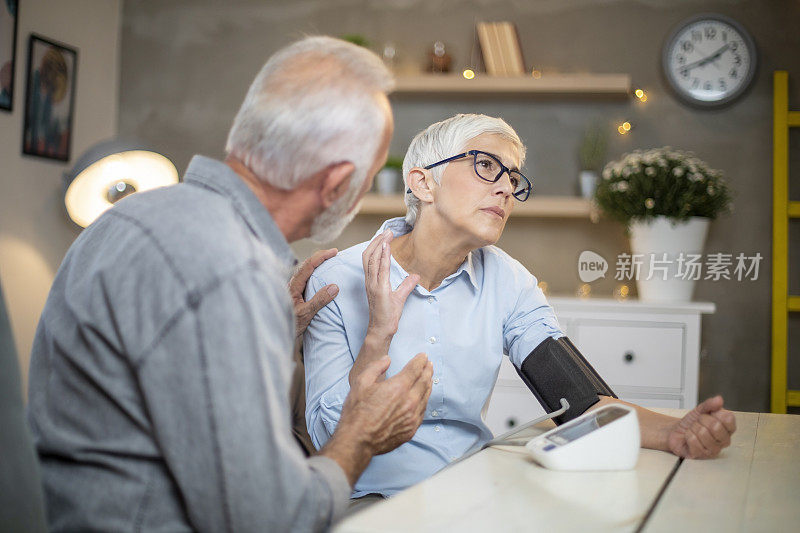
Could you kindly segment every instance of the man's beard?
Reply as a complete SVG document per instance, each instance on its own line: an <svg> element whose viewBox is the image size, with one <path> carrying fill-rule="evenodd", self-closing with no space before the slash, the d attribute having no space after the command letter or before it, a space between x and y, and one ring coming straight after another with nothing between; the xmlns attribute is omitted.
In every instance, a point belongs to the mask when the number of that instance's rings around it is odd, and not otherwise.
<svg viewBox="0 0 800 533"><path fill-rule="evenodd" d="M359 211L363 198L358 203L348 214L347 212L349 208L353 203L358 195L363 184L363 180L358 180L357 171L354 171L353 180L350 187L343 197L330 206L326 211L317 216L312 224L310 239L317 244L325 244L337 238Z"/></svg>

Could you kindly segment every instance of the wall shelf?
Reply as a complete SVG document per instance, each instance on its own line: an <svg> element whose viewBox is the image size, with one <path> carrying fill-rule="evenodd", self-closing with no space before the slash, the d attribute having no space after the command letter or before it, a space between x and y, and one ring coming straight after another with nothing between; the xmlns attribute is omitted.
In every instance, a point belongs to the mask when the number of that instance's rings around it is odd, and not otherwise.
<svg viewBox="0 0 800 533"><path fill-rule="evenodd" d="M539 197L533 197L523 203L517 201L510 217L547 218L591 218L592 206L589 200L577 197L561 196L543 196ZM370 193L365 195L358 215L375 215L398 216L404 215L406 210L402 195L385 195Z"/></svg>
<svg viewBox="0 0 800 533"><path fill-rule="evenodd" d="M538 78L530 76L491 76L479 73L472 80L467 80L460 74L423 74L411 76L397 76L394 95L402 97L461 96L481 97L486 96L561 97L609 98L624 99L631 96L631 77L627 74L545 74Z"/></svg>

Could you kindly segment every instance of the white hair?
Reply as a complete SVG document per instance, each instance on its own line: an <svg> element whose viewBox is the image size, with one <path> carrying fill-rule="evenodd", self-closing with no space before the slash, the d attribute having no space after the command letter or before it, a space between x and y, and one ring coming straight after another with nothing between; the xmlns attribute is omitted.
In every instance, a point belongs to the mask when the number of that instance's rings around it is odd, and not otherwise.
<svg viewBox="0 0 800 533"><path fill-rule="evenodd" d="M403 163L403 175L406 192L408 191L408 177L412 168L424 167L462 152L469 141L482 134L496 134L512 144L517 151L521 168L525 159L526 148L513 128L502 119L479 114L458 114L445 120L432 124L415 136L406 153ZM405 219L408 226L414 226L419 215L420 201L412 192L407 192L404 199L407 207ZM430 170L435 181L439 183L447 164L435 167Z"/></svg>
<svg viewBox="0 0 800 533"><path fill-rule="evenodd" d="M230 130L226 145L226 153L237 158L261 180L281 189L293 189L318 172L335 163L350 161L356 169L351 179L351 187L361 188L376 155L386 123L385 110L377 95L390 92L395 84L392 75L377 55L362 47L332 37L316 36L302 39L278 51L265 64L252 83Z"/></svg>

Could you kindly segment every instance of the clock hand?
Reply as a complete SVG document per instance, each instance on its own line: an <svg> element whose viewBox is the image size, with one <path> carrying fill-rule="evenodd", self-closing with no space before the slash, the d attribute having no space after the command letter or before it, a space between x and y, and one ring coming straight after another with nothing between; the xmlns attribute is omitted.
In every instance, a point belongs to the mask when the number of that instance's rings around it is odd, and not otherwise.
<svg viewBox="0 0 800 533"><path fill-rule="evenodd" d="M702 66L718 58L723 52L729 48L728 43L709 56L684 66L680 70L681 73L686 72L692 69L697 67Z"/></svg>

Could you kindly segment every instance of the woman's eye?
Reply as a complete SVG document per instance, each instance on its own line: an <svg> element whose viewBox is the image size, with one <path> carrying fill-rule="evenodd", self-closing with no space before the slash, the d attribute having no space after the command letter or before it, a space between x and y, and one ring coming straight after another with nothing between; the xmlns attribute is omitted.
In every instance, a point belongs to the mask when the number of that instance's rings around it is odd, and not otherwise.
<svg viewBox="0 0 800 533"><path fill-rule="evenodd" d="M518 178L514 177L511 178L511 183L514 188L517 188L519 185L520 181Z"/></svg>

